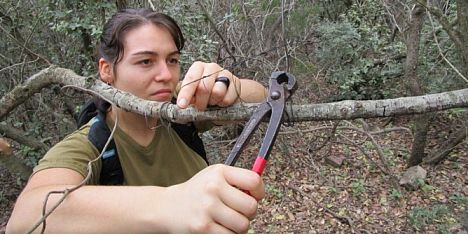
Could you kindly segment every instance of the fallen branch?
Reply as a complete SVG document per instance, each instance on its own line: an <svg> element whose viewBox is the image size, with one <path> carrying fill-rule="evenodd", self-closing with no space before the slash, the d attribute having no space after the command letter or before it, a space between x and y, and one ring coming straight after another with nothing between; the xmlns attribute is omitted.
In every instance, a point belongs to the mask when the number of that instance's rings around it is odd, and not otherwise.
<svg viewBox="0 0 468 234"><path fill-rule="evenodd" d="M17 142L23 145L30 147L30 148L44 152L49 148L47 145L41 142L34 138L30 137L28 137L26 133L17 129L13 127L9 127L3 124L6 124L2 122L0 124L0 133L11 139L13 139Z"/></svg>
<svg viewBox="0 0 468 234"><path fill-rule="evenodd" d="M175 105L165 102L159 102L144 100L126 92L112 88L99 80L91 77L82 77L68 69L51 66L30 77L23 85L19 85L0 99L0 120L4 118L9 112L46 86L56 83L88 90L98 94L104 98L112 101L118 106L126 110L148 116L160 117L166 120L181 123L211 120L222 121L245 121L249 118L259 104L246 104L240 103L228 108L213 108L203 112L199 112L194 108L180 109ZM288 117L286 121L296 122L303 121L338 120L348 119L386 117L404 115L411 115L444 110L453 108L468 107L468 88L436 94L382 100L360 101L353 101L349 100L331 103L296 105L287 105L286 110Z"/></svg>

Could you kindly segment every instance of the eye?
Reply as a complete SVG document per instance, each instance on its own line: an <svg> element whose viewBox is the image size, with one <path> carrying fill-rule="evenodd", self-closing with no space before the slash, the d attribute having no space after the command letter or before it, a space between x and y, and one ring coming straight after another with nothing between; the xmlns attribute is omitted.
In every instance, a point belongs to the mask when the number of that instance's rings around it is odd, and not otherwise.
<svg viewBox="0 0 468 234"><path fill-rule="evenodd" d="M149 59L144 59L142 60L141 60L137 63L143 65L148 65L152 64L152 61Z"/></svg>
<svg viewBox="0 0 468 234"><path fill-rule="evenodd" d="M170 64L179 64L179 59L177 58L170 58L168 62Z"/></svg>

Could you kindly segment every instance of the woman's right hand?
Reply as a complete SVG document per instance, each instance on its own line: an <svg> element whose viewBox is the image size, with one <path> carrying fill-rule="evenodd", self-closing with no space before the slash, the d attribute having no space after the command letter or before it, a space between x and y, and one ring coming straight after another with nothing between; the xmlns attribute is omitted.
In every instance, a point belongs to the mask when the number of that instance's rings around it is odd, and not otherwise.
<svg viewBox="0 0 468 234"><path fill-rule="evenodd" d="M265 195L264 186L263 182L259 175L252 171L245 169L218 164L210 166L201 171L185 183L172 186L167 188L162 198L168 202L161 205L164 207L156 207L162 211L165 217L161 217L168 226L168 232L173 233L243 233L247 232L251 221L256 214L258 203ZM249 191L250 195L244 192L242 191Z"/></svg>

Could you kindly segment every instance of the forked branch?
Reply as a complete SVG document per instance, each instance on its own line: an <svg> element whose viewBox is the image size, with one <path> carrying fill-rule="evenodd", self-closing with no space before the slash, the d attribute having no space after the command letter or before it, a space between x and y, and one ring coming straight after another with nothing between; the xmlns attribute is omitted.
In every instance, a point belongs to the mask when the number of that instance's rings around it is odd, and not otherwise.
<svg viewBox="0 0 468 234"><path fill-rule="evenodd" d="M171 103L150 101L139 98L129 93L114 88L94 78L80 76L68 69L52 66L30 77L25 83L16 87L0 99L0 120L4 118L10 111L43 88L53 84L59 84L70 86L89 91L111 101L123 109L147 116L159 117L166 120L181 123L211 120L222 121L245 121L249 118L259 103L248 104L240 103L228 108L212 108L202 112L198 111L194 108L181 109ZM462 89L442 93L419 96L380 100L356 101L349 100L331 103L327 103L296 105L287 105L286 110L288 118L285 120L294 122L305 121L340 120L348 119L385 117L418 114L456 108L468 107L468 89Z"/></svg>

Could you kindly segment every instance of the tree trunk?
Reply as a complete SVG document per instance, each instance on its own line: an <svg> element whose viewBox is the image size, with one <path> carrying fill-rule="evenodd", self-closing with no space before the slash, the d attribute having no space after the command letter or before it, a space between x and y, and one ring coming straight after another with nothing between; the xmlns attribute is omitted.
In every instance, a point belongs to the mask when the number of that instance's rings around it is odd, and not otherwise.
<svg viewBox="0 0 468 234"><path fill-rule="evenodd" d="M411 13L408 32L406 40L407 51L407 55L405 67L405 74L407 89L410 93L410 95L420 95L424 93L424 91L417 72L420 40L421 36L421 30L424 22L425 14L425 9L420 5L418 3ZM408 160L408 167L417 165L422 162L425 155L424 151L425 149L430 120L432 119L432 114L422 114L424 115L417 116L414 121L415 128L414 129L414 139L410 157Z"/></svg>
<svg viewBox="0 0 468 234"><path fill-rule="evenodd" d="M466 0L457 0L457 11L458 25L458 29L460 32L462 44L462 48L460 48L460 54L462 65L461 63L462 72L465 77L468 77L468 1Z"/></svg>
<svg viewBox="0 0 468 234"><path fill-rule="evenodd" d="M458 144L462 143L467 136L468 130L468 121L465 121L465 122L464 126L449 137L449 138L437 152L431 155L431 156L424 159L424 162L430 164L436 164L442 161L446 158L447 158L449 154Z"/></svg>
<svg viewBox="0 0 468 234"><path fill-rule="evenodd" d="M461 45L459 46L460 66L460 72L464 75L462 76L468 77L468 1L464 0L457 0L457 7L458 29L460 37ZM467 123L466 121L464 127L458 131L451 134L446 142L439 149L439 150L433 153L427 158L423 159L425 163L436 164L448 157L448 156L456 146L465 140L467 136Z"/></svg>

